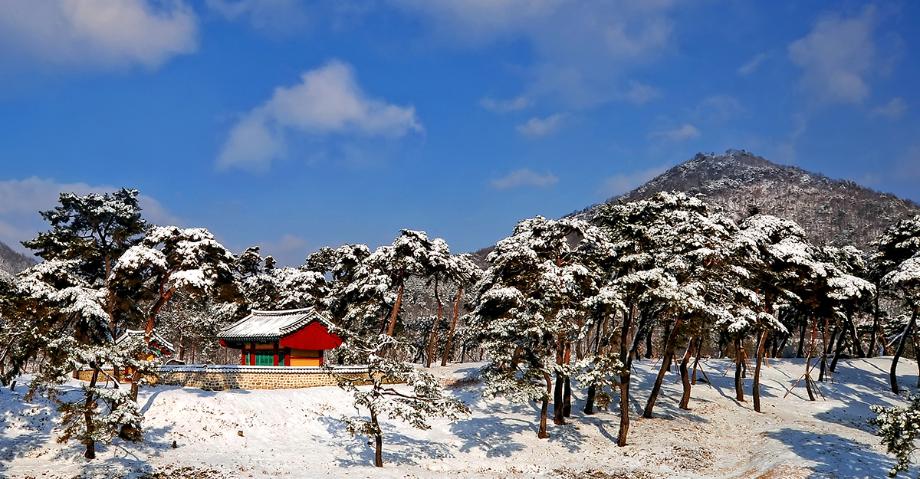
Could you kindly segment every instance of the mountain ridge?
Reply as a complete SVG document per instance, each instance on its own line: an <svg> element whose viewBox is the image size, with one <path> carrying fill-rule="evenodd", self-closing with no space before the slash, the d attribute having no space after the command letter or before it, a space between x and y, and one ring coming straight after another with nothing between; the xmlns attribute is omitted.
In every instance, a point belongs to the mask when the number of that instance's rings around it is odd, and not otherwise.
<svg viewBox="0 0 920 479"><path fill-rule="evenodd" d="M21 253L17 252L7 245L0 241L0 274L6 273L11 275L19 272L37 263L37 261Z"/></svg>
<svg viewBox="0 0 920 479"><path fill-rule="evenodd" d="M679 191L698 196L717 207L737 221L753 213L763 213L790 219L800 224L814 243L838 246L853 245L865 250L871 248L871 242L887 227L900 219L920 214L920 204L889 193L879 192L850 180L835 179L791 165L780 165L744 150L728 150L724 154L698 153L692 158L675 166L629 192L608 199L605 203L634 201L647 198L661 191ZM568 215L589 218L600 203Z"/></svg>

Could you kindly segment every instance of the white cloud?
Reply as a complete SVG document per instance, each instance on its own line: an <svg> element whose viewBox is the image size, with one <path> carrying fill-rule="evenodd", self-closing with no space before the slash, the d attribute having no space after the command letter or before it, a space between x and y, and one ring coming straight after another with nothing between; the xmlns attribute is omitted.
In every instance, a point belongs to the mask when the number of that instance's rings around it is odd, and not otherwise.
<svg viewBox="0 0 920 479"><path fill-rule="evenodd" d="M244 115L230 131L218 157L218 168L267 169L271 162L284 156L287 149L286 135L299 134L315 137L328 137L334 135L355 135L363 137L397 138L412 132L423 131L413 106L397 106L366 96L356 81L351 67L339 61L332 61L320 67L303 74L300 83L289 87L277 87L269 100Z"/></svg>
<svg viewBox="0 0 920 479"><path fill-rule="evenodd" d="M533 63L525 67L530 77L525 90L528 97L549 97L569 108L585 108L612 101L633 101L648 97L626 80L629 70L653 62L669 47L672 39L672 21L668 18L676 2L669 0L585 2L577 0L472 0L459 2L452 0L394 0L395 4L411 14L422 17L434 33L450 42L474 48L498 41L521 40L530 45L534 53Z"/></svg>
<svg viewBox="0 0 920 479"><path fill-rule="evenodd" d="M895 97L886 103L878 106L871 110L870 115L874 117L882 117L890 119L898 119L907 111L907 105L903 98L899 97Z"/></svg>
<svg viewBox="0 0 920 479"><path fill-rule="evenodd" d="M758 53L737 69L737 74L741 76L746 76L750 75L758 70L767 58L767 53Z"/></svg>
<svg viewBox="0 0 920 479"><path fill-rule="evenodd" d="M5 0L0 15L0 56L27 63L78 68L110 68L138 65L153 69L161 65L174 56L194 52L197 47L197 27L194 12L180 1L164 2L149 2L145 0L42 0Z"/></svg>
<svg viewBox="0 0 920 479"><path fill-rule="evenodd" d="M561 113L557 113L543 118L537 117L533 117L516 127L517 131L522 135L533 138L545 136L555 132L561 127L567 115Z"/></svg>
<svg viewBox="0 0 920 479"><path fill-rule="evenodd" d="M677 142L680 141L684 141L696 138L700 136L700 132L693 124L686 123L678 127L671 129L652 132L649 136L652 139L658 139Z"/></svg>
<svg viewBox="0 0 920 479"><path fill-rule="evenodd" d="M485 109L497 113L505 113L523 110L531 105L531 100L523 95L509 99L502 100L487 97L480 100L480 106Z"/></svg>
<svg viewBox="0 0 920 479"><path fill-rule="evenodd" d="M33 238L37 232L47 229L47 224L40 216L38 212L50 209L56 205L59 193L70 192L78 194L103 193L115 191L116 187L100 185L90 185L82 182L68 183L60 183L52 179L33 177L20 180L0 180L0 240L10 246L22 250L19 242ZM171 213L155 198L141 194L139 200L144 219L156 224L182 224L181 220Z"/></svg>
<svg viewBox="0 0 920 479"><path fill-rule="evenodd" d="M304 4L299 0L206 0L206 5L226 19L236 21L242 20L248 22L254 29L271 34L291 34L302 30L308 23L309 18Z"/></svg>
<svg viewBox="0 0 920 479"><path fill-rule="evenodd" d="M616 174L605 179L601 187L601 193L606 198L618 196L628 192L657 176L665 172L670 166L666 164L633 172Z"/></svg>
<svg viewBox="0 0 920 479"><path fill-rule="evenodd" d="M500 178L493 179L490 183L493 188L501 190L522 187L536 187L540 188L552 186L558 182L558 178L549 172L541 174L525 168L516 170Z"/></svg>
<svg viewBox="0 0 920 479"><path fill-rule="evenodd" d="M877 21L874 7L868 6L858 16L847 18L834 14L823 16L806 36L795 41L789 45L788 50L791 61L803 70L802 84L808 92L823 102L832 103L860 103L868 97L870 88L866 77L871 73L876 63L876 52L873 36Z"/></svg>

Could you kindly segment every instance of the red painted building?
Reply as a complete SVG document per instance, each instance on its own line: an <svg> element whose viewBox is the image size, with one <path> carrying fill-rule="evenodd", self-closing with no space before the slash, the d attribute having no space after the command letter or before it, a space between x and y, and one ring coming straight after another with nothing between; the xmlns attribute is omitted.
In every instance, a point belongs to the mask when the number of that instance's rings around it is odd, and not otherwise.
<svg viewBox="0 0 920 479"><path fill-rule="evenodd" d="M240 365L281 366L323 366L325 351L333 349L341 344L341 339L330 331L330 322L324 315L312 309L298 309L275 311L254 311L248 316L228 327L217 335L222 346L241 350Z"/></svg>

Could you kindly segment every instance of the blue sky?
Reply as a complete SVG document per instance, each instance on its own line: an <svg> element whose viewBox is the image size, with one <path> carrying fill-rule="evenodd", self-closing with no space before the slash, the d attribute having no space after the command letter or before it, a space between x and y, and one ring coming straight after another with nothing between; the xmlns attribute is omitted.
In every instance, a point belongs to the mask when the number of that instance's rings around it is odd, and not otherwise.
<svg viewBox="0 0 920 479"><path fill-rule="evenodd" d="M920 61L920 5L916 2L724 2L708 1L578 2L563 0L420 0L309 2L266 0L36 2L9 0L0 19L0 242L11 243L30 237L41 225L35 210L51 207L58 190L99 191L122 186L140 188L151 220L208 227L235 251L255 243L290 264L321 246L357 241L375 245L390 241L401 228L422 229L447 240L455 252L479 249L508 234L517 220L538 214L557 217L623 192L699 152L743 148L773 160L843 178L920 201Z"/></svg>

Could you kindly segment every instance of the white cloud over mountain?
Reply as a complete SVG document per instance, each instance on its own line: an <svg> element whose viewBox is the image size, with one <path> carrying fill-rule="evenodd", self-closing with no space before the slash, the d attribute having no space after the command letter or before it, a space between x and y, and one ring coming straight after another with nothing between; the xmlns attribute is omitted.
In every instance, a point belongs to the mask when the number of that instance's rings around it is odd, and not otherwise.
<svg viewBox="0 0 920 479"><path fill-rule="evenodd" d="M302 75L298 84L276 88L270 99L245 114L231 129L218 157L218 167L222 169L235 168L250 170L265 170L274 161L285 156L288 148L288 136L301 135L319 138L327 138L333 135L385 138L398 138L413 132L421 132L423 128L413 106L400 106L367 96L357 82L352 67L340 61L332 61Z"/></svg>

